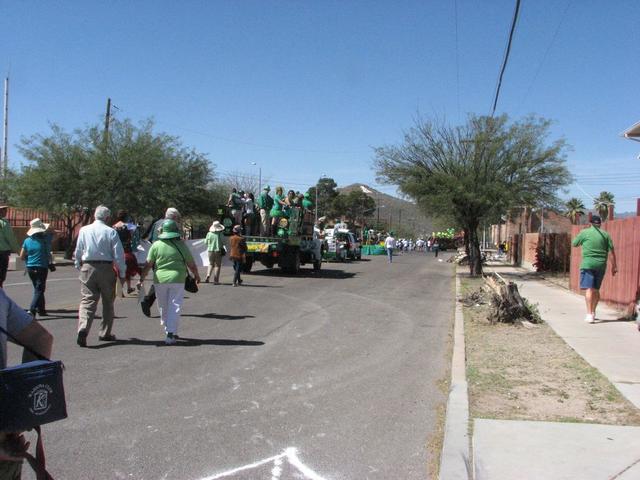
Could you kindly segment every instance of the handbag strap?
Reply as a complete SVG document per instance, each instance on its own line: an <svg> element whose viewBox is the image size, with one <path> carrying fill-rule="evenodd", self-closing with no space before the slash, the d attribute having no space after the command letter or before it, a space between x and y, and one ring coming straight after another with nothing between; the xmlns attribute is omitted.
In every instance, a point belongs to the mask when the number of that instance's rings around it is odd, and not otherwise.
<svg viewBox="0 0 640 480"><path fill-rule="evenodd" d="M32 354L37 358L41 360L51 361L50 359L44 356L25 345L18 340L4 328L0 326L0 332L4 333L6 335L10 338L17 344L21 346Z"/></svg>
<svg viewBox="0 0 640 480"><path fill-rule="evenodd" d="M191 276L189 270L189 268L185 259L177 244L172 240L171 242L174 246L180 255L185 265L187 272L187 276Z"/></svg>
<svg viewBox="0 0 640 480"><path fill-rule="evenodd" d="M44 448L42 440L40 426L35 426L34 429L37 433L36 453L35 457L29 453L25 453L24 456L32 468L36 473L37 480L54 480L50 473L46 469L46 462Z"/></svg>

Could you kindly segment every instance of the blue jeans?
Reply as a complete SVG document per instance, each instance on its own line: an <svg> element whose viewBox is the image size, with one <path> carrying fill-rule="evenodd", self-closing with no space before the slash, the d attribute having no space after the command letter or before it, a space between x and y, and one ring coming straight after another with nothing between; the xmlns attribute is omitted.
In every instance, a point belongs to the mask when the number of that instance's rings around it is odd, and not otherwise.
<svg viewBox="0 0 640 480"><path fill-rule="evenodd" d="M234 275L233 279L233 283L236 284L240 284L242 280L241 280L240 276L243 263L239 260L233 260Z"/></svg>
<svg viewBox="0 0 640 480"><path fill-rule="evenodd" d="M389 263L392 263L393 251L393 249L391 248L387 248L387 252Z"/></svg>
<svg viewBox="0 0 640 480"><path fill-rule="evenodd" d="M33 294L31 303L29 309L31 313L39 312L40 313L46 311L45 304L45 297L44 295L46 287L46 282L48 274L48 269L44 267L28 267L27 271L33 285Z"/></svg>

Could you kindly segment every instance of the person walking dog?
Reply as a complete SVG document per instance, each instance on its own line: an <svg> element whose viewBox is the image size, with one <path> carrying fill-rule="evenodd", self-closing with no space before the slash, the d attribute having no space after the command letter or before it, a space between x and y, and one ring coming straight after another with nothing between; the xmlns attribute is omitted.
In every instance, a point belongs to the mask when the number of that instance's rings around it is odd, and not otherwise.
<svg viewBox="0 0 640 480"><path fill-rule="evenodd" d="M585 298L587 311L585 322L594 323L596 319L596 308L600 298L599 290L606 271L609 252L611 256L612 275L617 275L617 262L612 239L606 231L601 230L601 217L593 215L591 221L591 226L579 232L572 242L573 247L582 247L582 260L580 266L580 288L585 291Z"/></svg>

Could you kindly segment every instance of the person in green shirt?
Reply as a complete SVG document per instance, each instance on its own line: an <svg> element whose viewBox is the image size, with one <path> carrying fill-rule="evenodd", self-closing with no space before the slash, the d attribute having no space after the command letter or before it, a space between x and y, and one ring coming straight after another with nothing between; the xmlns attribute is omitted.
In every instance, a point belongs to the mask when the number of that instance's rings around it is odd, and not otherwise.
<svg viewBox="0 0 640 480"><path fill-rule="evenodd" d="M285 200L283 188L282 186L277 186L275 192L274 199L273 197L274 202L270 212L271 222L271 234L274 235L277 231L280 218L284 216L283 211L283 207L286 205Z"/></svg>
<svg viewBox="0 0 640 480"><path fill-rule="evenodd" d="M269 195L270 189L270 185L265 185L260 195L257 200L257 204L259 209L261 223L260 224L260 236L268 236L271 234L270 229L270 212L274 204L273 198Z"/></svg>
<svg viewBox="0 0 640 480"><path fill-rule="evenodd" d="M303 197L302 204L303 208L307 210L312 210L313 208L313 202L310 200L310 196L309 192L305 192Z"/></svg>
<svg viewBox="0 0 640 480"><path fill-rule="evenodd" d="M201 283L197 267L188 248L180 238L180 233L175 220L165 220L162 226L162 233L158 236L158 240L153 243L148 253L146 264L141 274L137 288L141 288L147 274L155 265L154 274L154 285L161 322L164 326L166 335L165 344L171 345L176 343L181 309L184 298L184 286L188 268L194 275L196 282Z"/></svg>
<svg viewBox="0 0 640 480"><path fill-rule="evenodd" d="M596 308L600 298L599 290L606 271L608 257L610 252L612 259L612 275L616 276L617 270L617 263L612 239L606 231L601 230L601 218L595 214L591 220L591 227L583 230L575 237L572 243L573 247L582 247L582 260L580 266L580 288L586 291L585 296L587 311L585 318L586 323L594 323L596 318L595 315Z"/></svg>
<svg viewBox="0 0 640 480"><path fill-rule="evenodd" d="M20 247L16 239L9 221L5 217L8 210L8 206L2 205L0 208L0 289L2 287L7 275L9 260L11 253L18 253Z"/></svg>
<svg viewBox="0 0 640 480"><path fill-rule="evenodd" d="M219 221L214 221L207 234L205 240L207 247L209 262L207 273L204 282L208 283L212 272L214 275L214 285L219 285L220 274L223 252L223 248L222 233L225 228Z"/></svg>

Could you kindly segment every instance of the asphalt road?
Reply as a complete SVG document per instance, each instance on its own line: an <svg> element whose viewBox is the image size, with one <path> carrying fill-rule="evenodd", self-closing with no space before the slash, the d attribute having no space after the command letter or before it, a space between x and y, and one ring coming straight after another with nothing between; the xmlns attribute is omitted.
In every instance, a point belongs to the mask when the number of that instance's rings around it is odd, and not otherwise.
<svg viewBox="0 0 640 480"><path fill-rule="evenodd" d="M63 266L50 277L47 293L50 316L42 321L55 337L54 358L63 359L69 418L44 427L48 467L56 479L165 479L198 480L208 478L267 480L312 479L427 479L428 443L437 422L436 406L447 400L436 384L447 376L454 301L453 266L422 254L397 256L390 266L382 256L346 264L324 263L318 275L307 266L297 278L257 267L240 288L231 287L232 268L223 269L223 286L202 285L200 292L186 298L177 346L166 346L155 306L151 320L142 315L134 297L116 300L115 342L98 342L98 325L94 325L88 340L90 348L82 349L75 345L76 314L79 292L76 270ZM31 290L28 278L11 271L4 290L21 305L28 306ZM17 359L17 348L10 348L10 361ZM34 478L25 466L25 479Z"/></svg>

